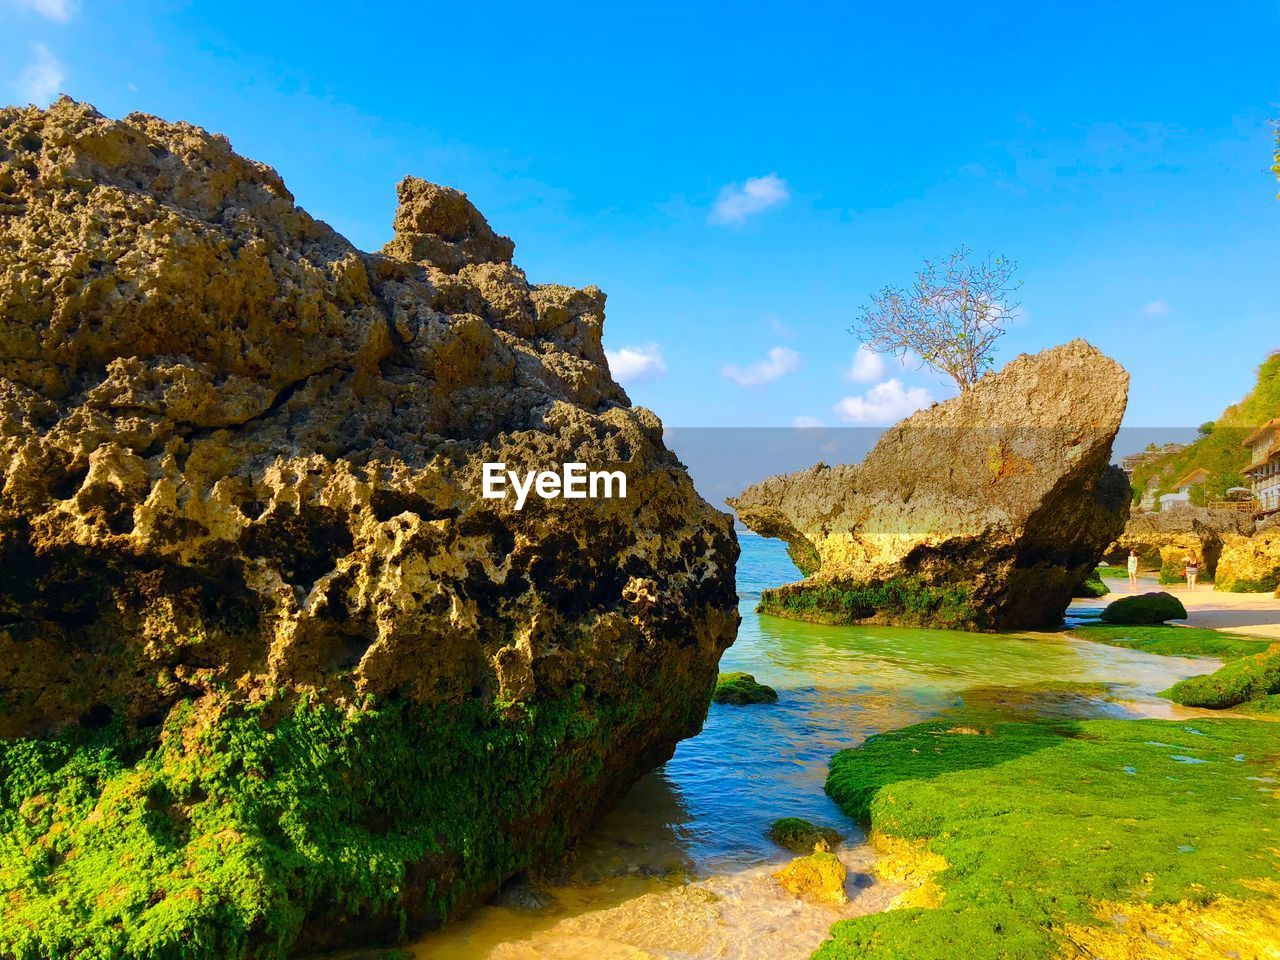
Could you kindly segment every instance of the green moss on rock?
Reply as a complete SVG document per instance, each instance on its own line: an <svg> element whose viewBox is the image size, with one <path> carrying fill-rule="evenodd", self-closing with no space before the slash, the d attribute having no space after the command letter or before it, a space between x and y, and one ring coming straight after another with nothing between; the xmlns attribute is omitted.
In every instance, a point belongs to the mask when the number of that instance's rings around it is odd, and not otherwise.
<svg viewBox="0 0 1280 960"><path fill-rule="evenodd" d="M584 767L600 776L603 747L617 728L635 721L631 707L592 702L579 688L562 700L529 706L484 707L477 703L431 708L396 702L349 709L306 703L219 708L180 704L160 731L134 736L115 723L97 731L75 727L53 738L0 741L0 956L36 960L70 957L119 960L284 960L302 943L323 947L327 935L359 928L366 942L391 941L406 933L406 914L438 923L562 844L561 817L576 814L574 805L598 803L598 794L565 787L582 781Z"/></svg>
<svg viewBox="0 0 1280 960"><path fill-rule="evenodd" d="M1211 709L1225 709L1280 692L1280 647L1273 647L1266 652L1233 660L1214 673L1189 678L1164 691L1162 695L1182 705Z"/></svg>
<svg viewBox="0 0 1280 960"><path fill-rule="evenodd" d="M1074 627L1069 634L1077 638L1158 655L1189 657L1210 657L1227 660L1262 653L1271 646L1270 641L1206 628L1176 625L1132 625L1088 624Z"/></svg>
<svg viewBox="0 0 1280 960"><path fill-rule="evenodd" d="M1105 623L1133 625L1160 624L1173 619L1185 619L1188 614L1182 602L1171 594L1164 592L1152 592L1134 596L1123 597L1109 604L1102 612L1100 619Z"/></svg>
<svg viewBox="0 0 1280 960"><path fill-rule="evenodd" d="M969 600L969 591L962 585L934 586L913 578L896 578L877 584L857 585L834 582L803 582L763 591L758 609L761 613L826 624L844 624L880 620L940 628L962 628L976 626L979 613Z"/></svg>
<svg viewBox="0 0 1280 960"><path fill-rule="evenodd" d="M1268 717L1280 715L1280 694L1270 694L1254 700L1249 701L1239 706L1239 712L1257 716L1263 716Z"/></svg>
<svg viewBox="0 0 1280 960"><path fill-rule="evenodd" d="M1095 569L1088 575L1073 595L1078 598L1096 599L1105 596L1110 592L1110 588L1103 582L1101 572Z"/></svg>
<svg viewBox="0 0 1280 960"><path fill-rule="evenodd" d="M777 702L778 694L773 688L757 682L752 674L741 672L721 673L717 679L713 697L715 703L734 705L745 705Z"/></svg>
<svg viewBox="0 0 1280 960"><path fill-rule="evenodd" d="M774 843L790 851L801 854L812 853L818 845L824 850L831 850L845 838L832 828L816 825L802 818L784 817L775 821L767 832L768 838Z"/></svg>
<svg viewBox="0 0 1280 960"><path fill-rule="evenodd" d="M1107 912L1124 906L1184 910L1223 903L1269 903L1265 890L1280 881L1280 859L1272 851L1276 800L1249 779L1276 776L1280 726L1245 720L1167 721L1089 720L1060 723L993 723L978 730L957 726L955 719L922 724L870 738L862 747L835 755L826 789L845 811L879 834L920 842L948 864L934 879L942 894L938 906L896 909L838 923L815 957L819 960L950 960L958 956L1034 960L1076 955L1066 938L1073 927L1122 938Z"/></svg>

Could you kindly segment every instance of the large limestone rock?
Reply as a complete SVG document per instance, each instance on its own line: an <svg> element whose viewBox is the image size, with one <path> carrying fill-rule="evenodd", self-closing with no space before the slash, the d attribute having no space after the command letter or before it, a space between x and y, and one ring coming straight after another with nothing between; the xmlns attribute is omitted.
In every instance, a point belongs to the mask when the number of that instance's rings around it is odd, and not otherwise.
<svg viewBox="0 0 1280 960"><path fill-rule="evenodd" d="M1169 510L1135 514L1130 517L1120 537L1107 551L1107 560L1122 564L1131 549L1137 553L1144 568L1159 570L1165 582L1175 582L1182 577L1182 561L1190 554L1200 559L1203 578L1210 579L1215 576L1225 537L1229 535L1246 535L1252 532L1253 522L1248 515L1233 511L1209 510L1203 507L1188 505Z"/></svg>
<svg viewBox="0 0 1280 960"><path fill-rule="evenodd" d="M1280 596L1280 526L1268 525L1257 532L1255 536L1228 535L1225 539L1218 565L1214 589L1232 592L1276 592Z"/></svg>
<svg viewBox="0 0 1280 960"><path fill-rule="evenodd" d="M1128 486L1121 470L1108 466L1111 446L1125 408L1129 377L1121 367L1081 340L1030 356L1021 356L962 395L920 412L886 431L862 465L826 466L765 480L729 501L745 524L762 535L783 538L807 580L765 593L761 608L769 613L824 622L887 622L988 629L1049 627L1058 623L1074 592L1119 533L1128 514Z"/></svg>
<svg viewBox="0 0 1280 960"><path fill-rule="evenodd" d="M440 921L542 856L559 852L640 775L663 761L703 723L722 652L736 634L735 543L729 518L700 499L650 411L634 407L609 374L601 343L605 298L598 289L532 284L511 261L513 248L458 191L410 178L400 184L395 238L380 255L363 253L300 208L272 169L234 154L226 138L140 114L115 122L65 98L50 108L0 110L0 735L38 751L78 723L120 746L106 772L61 805L46 795L19 826L29 851L59 836L59 853L37 872L0 866L0 930L36 930L23 955L76 956L110 931L112 956L186 957L189 944L223 943L228 957L264 936L293 947L327 946ZM481 499L481 465L492 460L520 472L572 462L626 473L626 499ZM169 825L145 838L161 848L135 860L136 829L152 815ZM81 847L129 869L94 876ZM45 792L71 782L56 756ZM224 776L218 758L243 755Z"/></svg>

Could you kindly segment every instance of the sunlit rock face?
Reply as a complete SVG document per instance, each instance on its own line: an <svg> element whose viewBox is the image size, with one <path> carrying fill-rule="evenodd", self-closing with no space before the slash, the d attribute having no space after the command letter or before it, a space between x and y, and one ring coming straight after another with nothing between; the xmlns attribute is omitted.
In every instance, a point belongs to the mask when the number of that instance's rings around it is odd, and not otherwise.
<svg viewBox="0 0 1280 960"><path fill-rule="evenodd" d="M760 482L730 501L744 524L762 535L783 538L807 580L766 593L761 604L764 612L823 622L879 622L989 629L1036 628L1058 623L1074 591L1122 529L1129 510L1128 486L1122 471L1109 465L1112 445L1127 403L1128 374L1085 341L1078 340L1034 355L1023 355L956 397L921 411L887 430L861 465L817 466Z"/></svg>
<svg viewBox="0 0 1280 960"><path fill-rule="evenodd" d="M441 903L480 895L541 851L570 842L611 799L701 727L723 651L736 634L735 542L729 518L699 498L683 466L664 446L658 417L632 404L610 375L601 342L605 297L598 289L532 284L512 261L513 241L496 234L463 193L410 177L400 184L394 239L378 254L364 253L300 208L273 169L234 154L226 138L138 113L116 122L65 98L48 109L0 109L0 737L46 737L81 720L155 731L176 704L200 704L208 721L255 703L304 699L353 712L379 702L489 711L497 724L553 704L589 719L546 738L558 770L496 812L483 805L507 775L474 756L477 813L505 843L502 866L462 871L453 849L415 866L419 902L407 893L377 916L406 907L412 920ZM627 475L626 499L482 499L484 462L523 472L574 462ZM466 896L441 895L460 874L468 873ZM424 730L424 750L451 729Z"/></svg>
<svg viewBox="0 0 1280 960"><path fill-rule="evenodd" d="M1160 568L1180 579L1182 559L1193 554L1200 560L1202 573L1211 579L1215 574L1225 540L1233 535L1248 535L1254 530L1251 516L1240 512L1215 510L1187 504L1170 510L1141 513L1130 517L1117 541L1107 552L1107 559L1123 564L1130 550L1137 553L1143 566Z"/></svg>

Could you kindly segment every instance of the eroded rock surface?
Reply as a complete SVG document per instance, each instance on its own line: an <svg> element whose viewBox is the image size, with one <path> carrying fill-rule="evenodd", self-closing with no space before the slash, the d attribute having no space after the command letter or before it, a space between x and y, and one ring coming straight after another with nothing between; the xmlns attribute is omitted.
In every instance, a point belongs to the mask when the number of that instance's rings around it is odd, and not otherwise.
<svg viewBox="0 0 1280 960"><path fill-rule="evenodd" d="M144 734L193 704L203 730L253 703L323 703L349 717L374 703L422 707L422 751L449 746L458 715L481 740L520 718L549 763L506 770L500 751L469 758L474 831L431 832L433 797L416 800L411 821L400 807L368 812L363 831L409 830L402 879L376 894L290 889L302 939L347 940L355 929L394 927L402 907L412 928L488 892L537 857L569 843L604 805L701 727L721 655L736 633L735 543L729 519L698 497L682 465L663 445L661 423L611 380L601 344L605 297L598 289L532 284L511 261L513 248L460 192L409 177L400 184L395 237L380 254L363 253L298 207L274 170L235 154L225 138L137 113L117 122L64 98L49 109L0 110L0 737L47 738L76 723ZM481 465L490 460L521 472L575 462L627 474L627 499L482 500ZM21 894L29 906L58 882L55 870ZM143 900L124 911L137 924L157 904ZM67 909L95 912L91 889Z"/></svg>
<svg viewBox="0 0 1280 960"><path fill-rule="evenodd" d="M1188 504L1171 510L1147 512L1131 515L1118 541L1107 551L1107 560L1122 564L1131 549L1138 553L1142 567L1158 569L1166 581L1173 582L1182 578L1182 560L1189 555L1194 555L1200 560L1204 577L1211 578L1215 576L1225 537L1229 535L1246 535L1252 532L1253 522L1247 514L1231 511L1212 510Z"/></svg>
<svg viewBox="0 0 1280 960"><path fill-rule="evenodd" d="M861 465L818 466L763 481L729 501L746 525L762 535L785 539L806 581L764 593L762 611L830 623L881 622L992 629L1049 627L1058 623L1074 592L1123 528L1129 507L1127 482L1120 469L1108 466L1113 441L1125 409L1129 376L1119 365L1079 340L1033 355L1020 357L959 396L918 413L887 430Z"/></svg>
<svg viewBox="0 0 1280 960"><path fill-rule="evenodd" d="M1231 534L1225 537L1218 565L1215 589L1232 592L1276 592L1280 596L1280 526L1272 524L1261 528L1253 537Z"/></svg>

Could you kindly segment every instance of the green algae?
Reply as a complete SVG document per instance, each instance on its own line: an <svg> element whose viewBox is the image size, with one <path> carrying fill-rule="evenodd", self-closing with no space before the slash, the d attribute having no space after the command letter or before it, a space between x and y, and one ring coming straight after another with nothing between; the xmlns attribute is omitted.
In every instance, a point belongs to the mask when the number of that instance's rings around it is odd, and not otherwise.
<svg viewBox="0 0 1280 960"><path fill-rule="evenodd" d="M914 578L901 577L877 584L855 585L835 583L800 583L763 591L757 612L818 623L840 625L883 617L901 625L927 626L937 628L961 628L974 625L979 613L970 601L968 589L962 585L935 586Z"/></svg>
<svg viewBox="0 0 1280 960"><path fill-rule="evenodd" d="M1280 727L1255 721L1215 719L1188 724L1167 721L1098 719L1064 722L997 722L978 729L957 726L955 719L925 723L869 738L861 747L835 755L826 788L847 813L879 834L923 843L949 865L935 877L943 896L938 906L903 908L838 923L815 957L824 960L946 960L958 956L1029 959L1063 956L1063 929L1068 925L1098 926L1097 904L1114 901L1154 905L1261 897L1255 884L1280 881L1280 855L1275 851L1280 800L1258 782L1277 775Z"/></svg>
<svg viewBox="0 0 1280 960"><path fill-rule="evenodd" d="M1139 595L1127 596L1112 602L1101 612L1100 619L1105 623L1124 625L1157 625L1172 619L1185 619L1188 614L1182 602L1176 597L1164 592L1153 592Z"/></svg>
<svg viewBox="0 0 1280 960"><path fill-rule="evenodd" d="M1207 628L1175 625L1129 625L1091 624L1075 626L1068 634L1077 638L1163 656L1210 657L1227 660L1263 652L1269 648L1271 641Z"/></svg>
<svg viewBox="0 0 1280 960"><path fill-rule="evenodd" d="M1280 648L1233 660L1214 673L1192 677L1175 684L1160 694L1182 705L1212 709L1225 709L1280 692Z"/></svg>
<svg viewBox="0 0 1280 960"><path fill-rule="evenodd" d="M778 694L773 688L757 682L753 675L740 671L719 674L712 698L715 703L741 706L754 704L773 703L778 700Z"/></svg>
<svg viewBox="0 0 1280 960"><path fill-rule="evenodd" d="M839 844L845 838L832 828L819 826L803 818L791 817L784 817L774 821L767 833L771 841L787 850L801 854L813 853L816 846L821 845L824 851L829 850Z"/></svg>
<svg viewBox="0 0 1280 960"><path fill-rule="evenodd" d="M1267 717L1280 715L1280 694L1270 694L1239 705L1239 712L1257 716Z"/></svg>
<svg viewBox="0 0 1280 960"><path fill-rule="evenodd" d="M563 847L563 824L579 800L558 796L553 819L547 799L561 783L580 782L584 767L598 776L604 747L617 726L635 721L635 706L594 703L577 687L564 698L531 705L424 707L397 702L346 709L302 701L290 708L279 702L203 713L190 704L174 710L162 729L139 736L114 724L98 731L75 727L49 739L0 741L0 956L17 960L75 957L85 960L284 960L304 932L355 921L371 940L391 941L407 933L409 910L428 925L440 922L511 874Z"/></svg>
<svg viewBox="0 0 1280 960"><path fill-rule="evenodd" d="M1110 592L1110 588L1103 582L1100 571L1095 569L1085 579L1081 585L1074 593L1074 597L1096 599L1105 596Z"/></svg>

